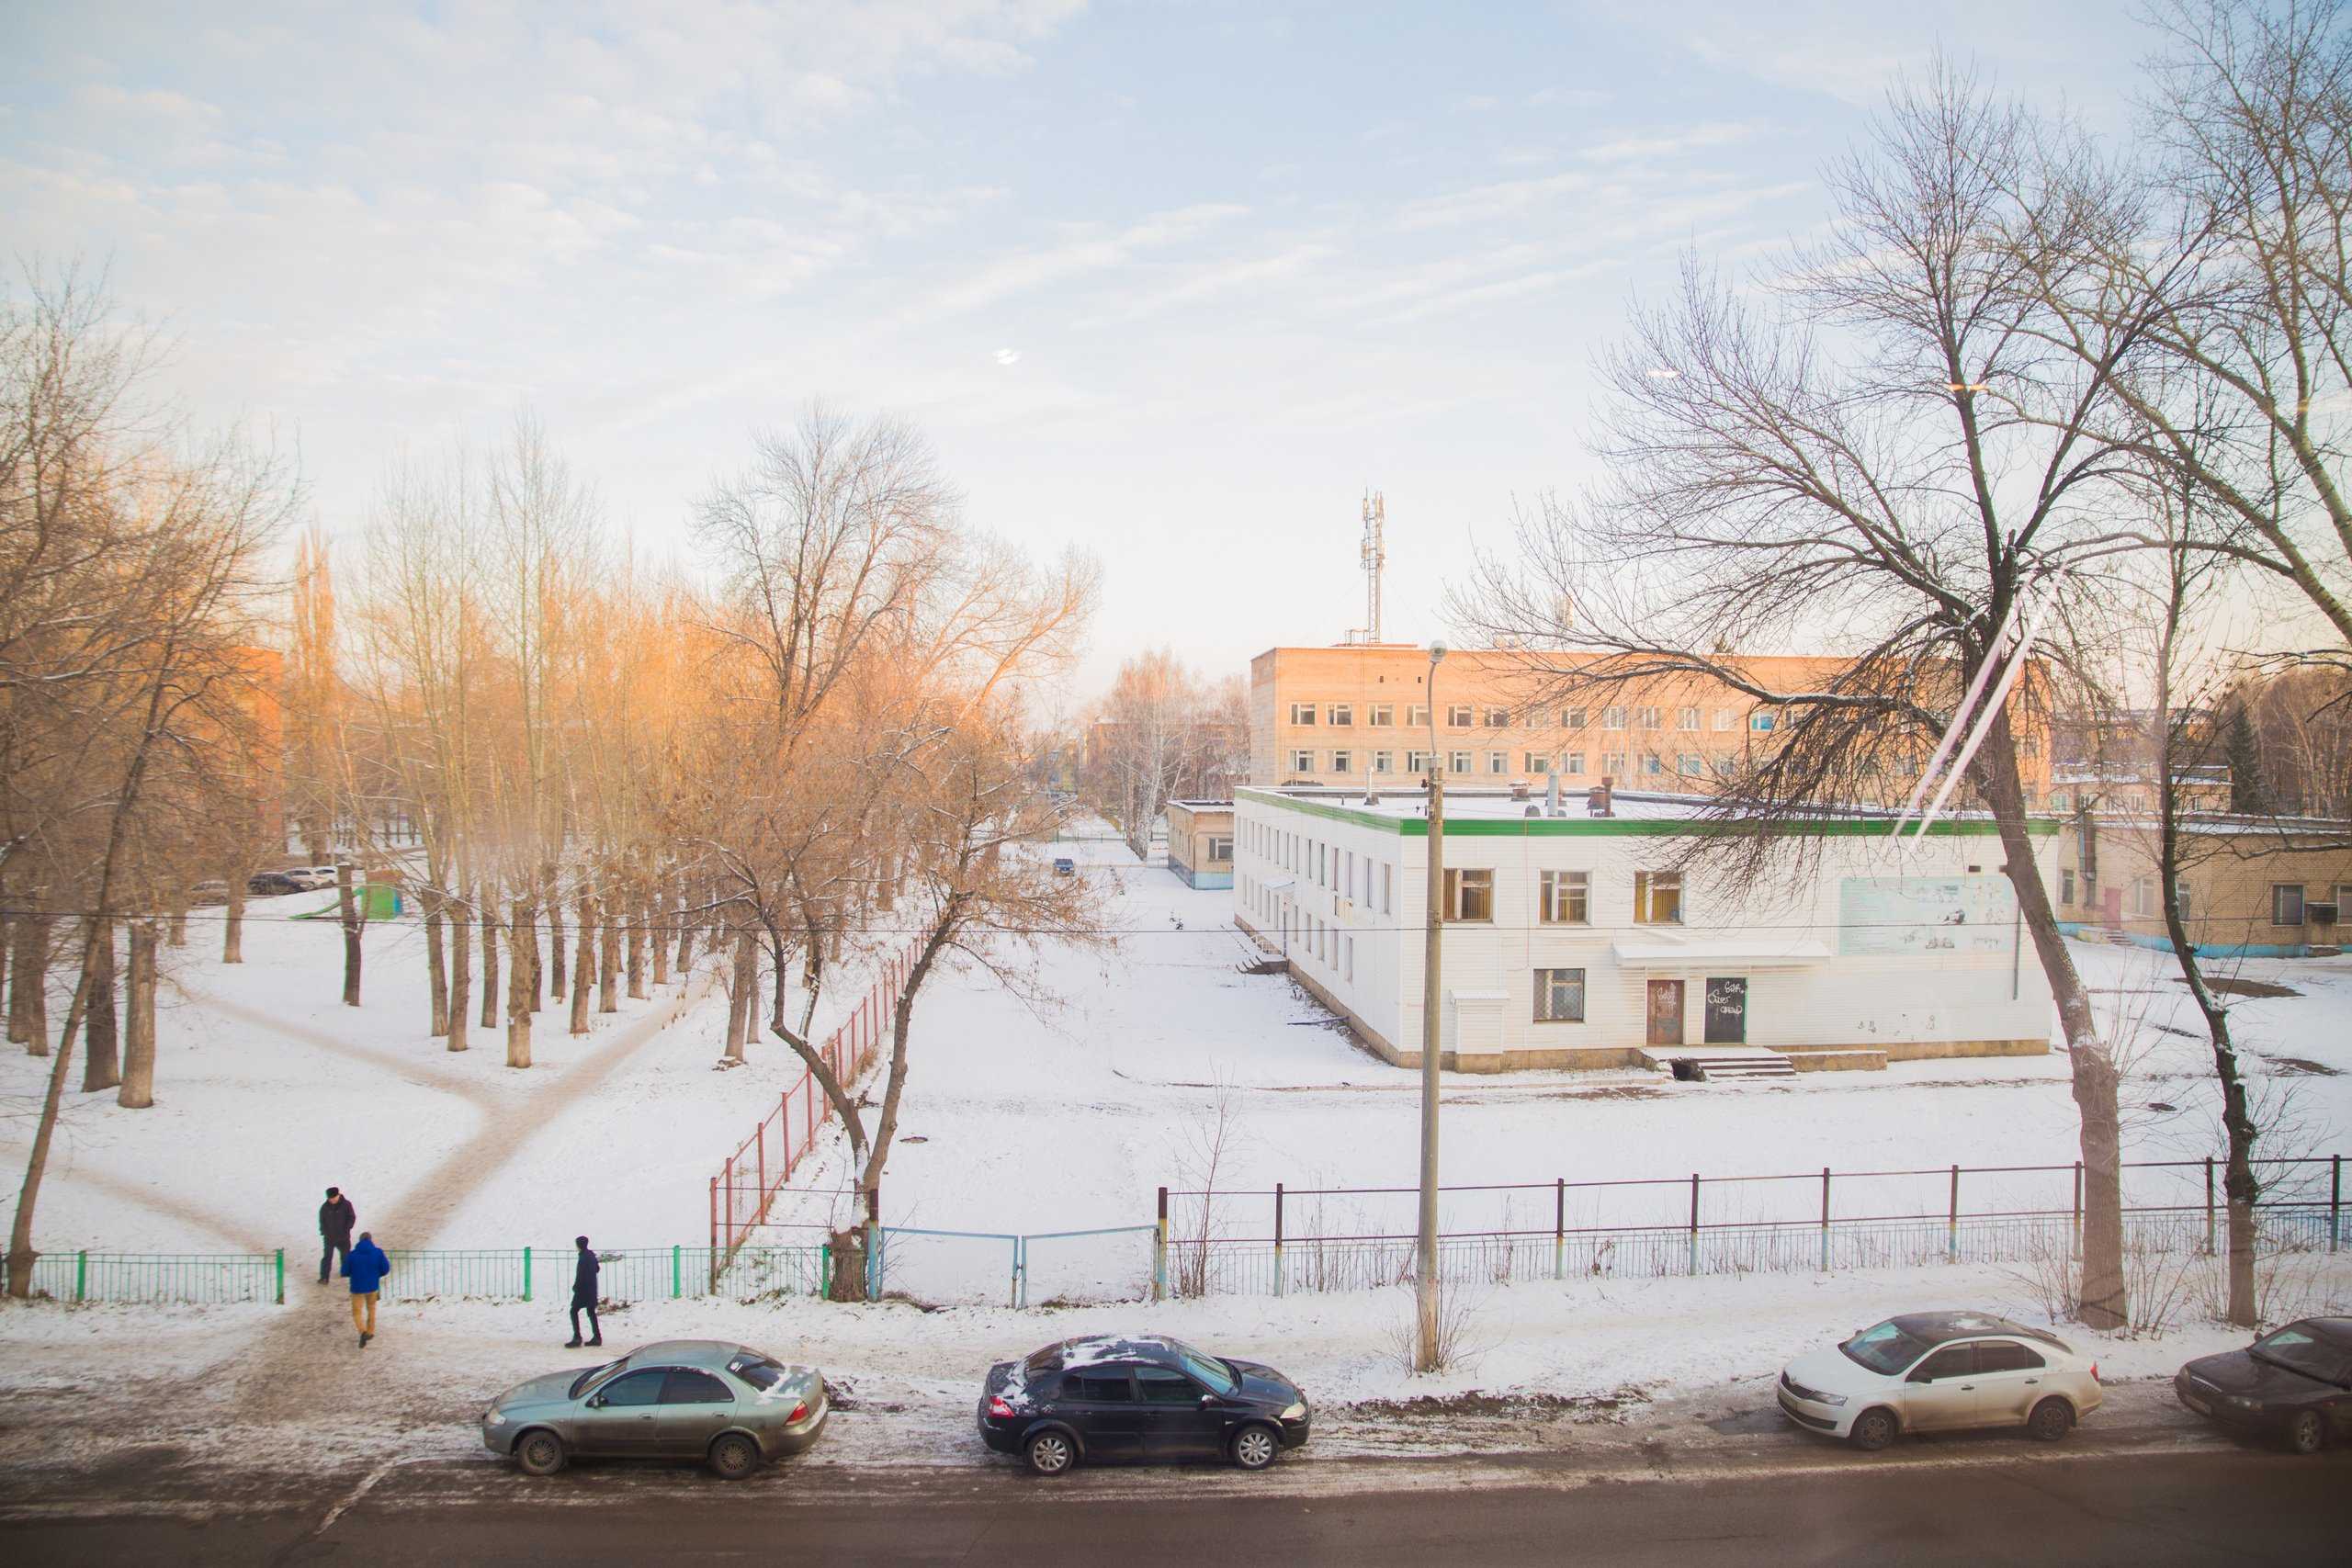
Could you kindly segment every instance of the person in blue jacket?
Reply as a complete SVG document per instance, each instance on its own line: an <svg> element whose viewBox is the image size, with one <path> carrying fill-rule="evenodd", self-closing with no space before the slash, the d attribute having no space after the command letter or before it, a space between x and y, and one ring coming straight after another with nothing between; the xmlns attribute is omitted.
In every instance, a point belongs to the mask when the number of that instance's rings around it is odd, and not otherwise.
<svg viewBox="0 0 2352 1568"><path fill-rule="evenodd" d="M380 1283L390 1269L388 1257L372 1240L372 1233L362 1233L345 1258L341 1272L348 1279L353 1319L359 1335L360 1348L365 1348L375 1335L377 1306Z"/></svg>

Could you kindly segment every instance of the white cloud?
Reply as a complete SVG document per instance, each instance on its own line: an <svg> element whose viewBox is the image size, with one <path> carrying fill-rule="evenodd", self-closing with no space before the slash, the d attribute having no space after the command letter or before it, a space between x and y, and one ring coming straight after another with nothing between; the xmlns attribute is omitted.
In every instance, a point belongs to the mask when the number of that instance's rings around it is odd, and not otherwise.
<svg viewBox="0 0 2352 1568"><path fill-rule="evenodd" d="M1591 188L1593 178L1584 173L1571 172L1536 178L1486 184L1408 203L1397 216L1400 228L1416 230L1473 222L1487 222L1519 215L1568 195Z"/></svg>

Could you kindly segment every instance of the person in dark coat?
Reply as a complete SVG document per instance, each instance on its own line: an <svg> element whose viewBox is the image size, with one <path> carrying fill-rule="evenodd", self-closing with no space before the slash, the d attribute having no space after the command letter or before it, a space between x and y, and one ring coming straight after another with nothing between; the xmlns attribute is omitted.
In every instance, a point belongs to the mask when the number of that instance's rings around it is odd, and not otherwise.
<svg viewBox="0 0 2352 1568"><path fill-rule="evenodd" d="M599 1259L589 1245L588 1238L582 1235L574 1240L578 1254L570 1310L571 1337L565 1348L578 1348L583 1344L580 1332L580 1314L584 1310L587 1314L592 1337L584 1344L602 1347L601 1328L597 1319Z"/></svg>
<svg viewBox="0 0 2352 1568"><path fill-rule="evenodd" d="M348 1278L353 1319L359 1335L360 1348L364 1349L376 1334L376 1312L380 1283L390 1269L387 1255L373 1242L370 1233L362 1233L345 1258L343 1272Z"/></svg>
<svg viewBox="0 0 2352 1568"><path fill-rule="evenodd" d="M337 1187L330 1186L325 1190L325 1200L319 1210L319 1233L322 1238L322 1247L318 1281L323 1285L329 1280L331 1263L341 1272L341 1262L348 1257L356 1221L356 1211L348 1198L341 1194Z"/></svg>

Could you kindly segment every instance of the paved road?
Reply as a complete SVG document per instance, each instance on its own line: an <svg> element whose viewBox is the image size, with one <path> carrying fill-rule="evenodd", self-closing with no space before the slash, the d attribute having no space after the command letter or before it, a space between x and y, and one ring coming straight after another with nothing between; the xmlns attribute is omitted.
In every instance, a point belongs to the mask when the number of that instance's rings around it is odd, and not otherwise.
<svg viewBox="0 0 2352 1568"><path fill-rule="evenodd" d="M1392 1467L1408 1487L1252 1496L1195 1471L1130 1472L1110 1487L1073 1487L1001 1471L889 1483L878 1502L841 1502L859 1472L814 1472L765 1487L464 1488L454 1495L431 1475L390 1479L334 1510L232 1515L204 1521L147 1516L0 1525L0 1555L12 1563L380 1564L560 1561L567 1564L759 1562L1079 1565L1128 1568L1259 1561L1312 1563L1617 1564L1679 1568L1728 1563L2025 1564L2328 1563L2352 1560L2352 1452L2301 1461L2256 1450L2088 1458L1735 1473L1665 1482L1531 1470L1525 1483L1446 1487L1443 1462Z"/></svg>

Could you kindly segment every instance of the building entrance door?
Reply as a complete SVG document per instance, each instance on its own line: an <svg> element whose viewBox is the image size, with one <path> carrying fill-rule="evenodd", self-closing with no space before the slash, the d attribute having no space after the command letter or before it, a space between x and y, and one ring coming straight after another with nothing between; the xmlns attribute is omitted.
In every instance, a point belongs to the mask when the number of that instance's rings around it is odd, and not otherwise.
<svg viewBox="0 0 2352 1568"><path fill-rule="evenodd" d="M1685 982L1678 979L1668 980L1652 979L1647 982L1647 1043L1654 1045L1678 1045L1683 1043L1683 1026Z"/></svg>
<svg viewBox="0 0 2352 1568"><path fill-rule="evenodd" d="M1745 1044L1747 992L1747 983L1746 977L1710 977L1705 984L1703 1033L1707 1043Z"/></svg>

